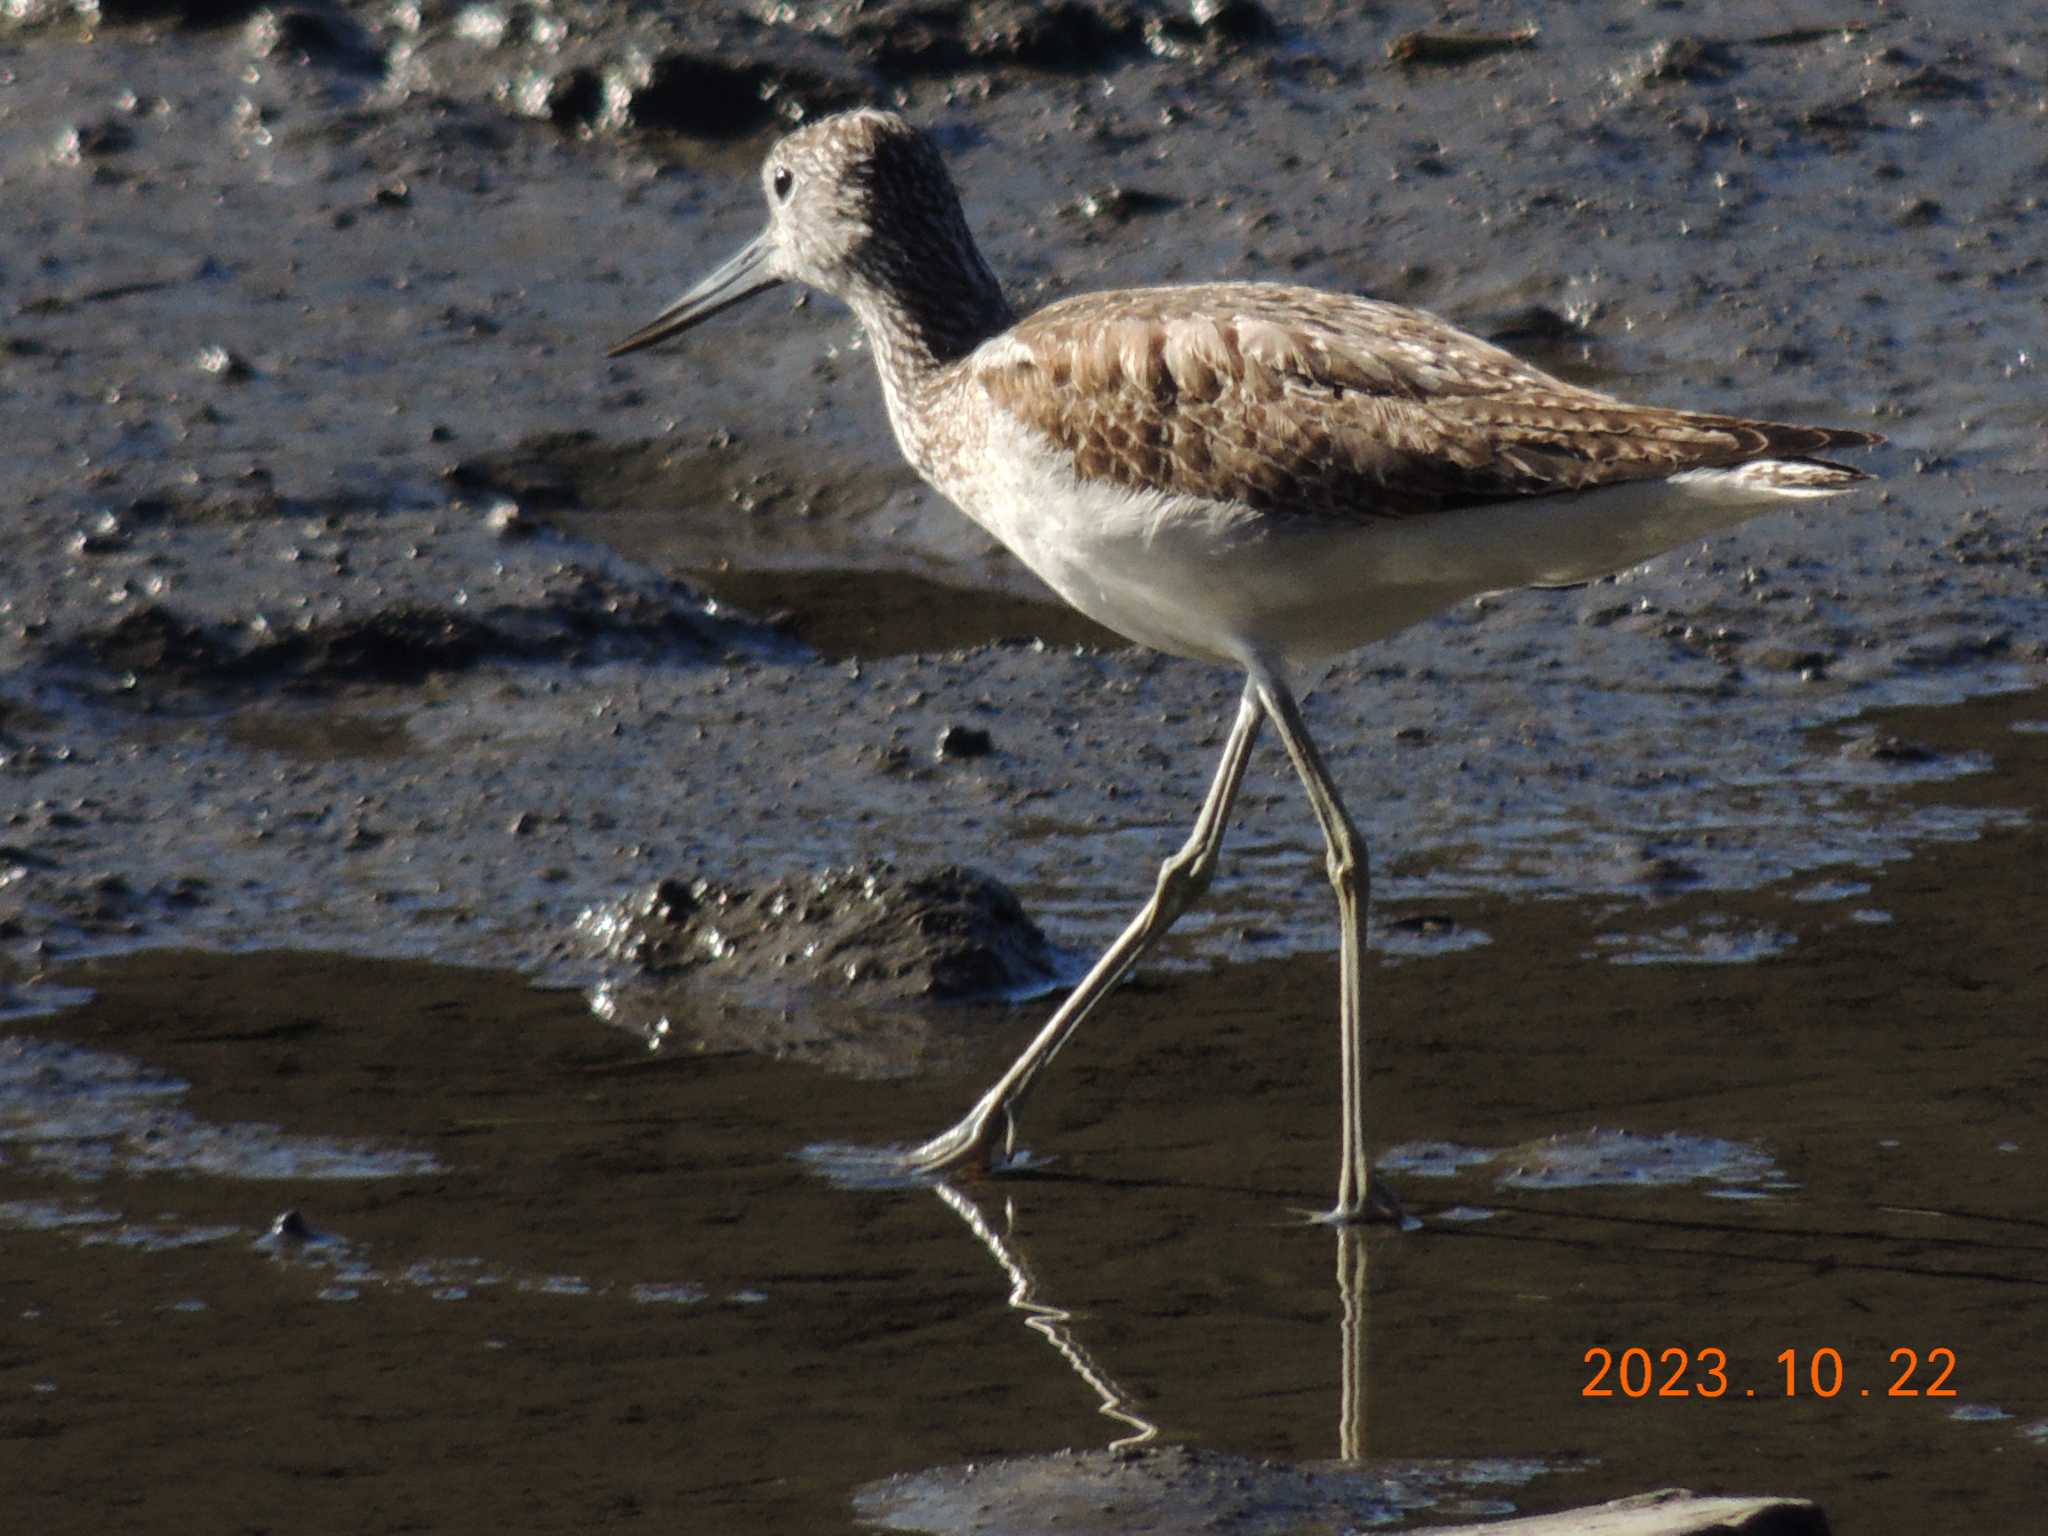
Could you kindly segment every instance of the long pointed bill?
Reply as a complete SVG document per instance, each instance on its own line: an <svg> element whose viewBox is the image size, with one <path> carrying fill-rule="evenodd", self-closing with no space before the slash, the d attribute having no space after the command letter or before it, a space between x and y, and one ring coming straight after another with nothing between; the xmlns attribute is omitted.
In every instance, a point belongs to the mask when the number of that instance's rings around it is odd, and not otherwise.
<svg viewBox="0 0 2048 1536"><path fill-rule="evenodd" d="M607 350L607 356L617 357L655 345L784 280L767 268L772 246L765 232L685 293L655 320Z"/></svg>

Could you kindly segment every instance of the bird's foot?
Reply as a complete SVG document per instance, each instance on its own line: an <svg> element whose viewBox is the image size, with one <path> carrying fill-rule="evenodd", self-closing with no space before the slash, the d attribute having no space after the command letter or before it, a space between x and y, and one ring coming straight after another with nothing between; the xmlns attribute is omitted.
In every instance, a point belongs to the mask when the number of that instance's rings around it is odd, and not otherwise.
<svg viewBox="0 0 2048 1536"><path fill-rule="evenodd" d="M947 1130L902 1155L906 1168L915 1173L933 1175L964 1172L990 1173L1010 1162L1015 1128L1005 1107L983 1103Z"/></svg>
<svg viewBox="0 0 2048 1536"><path fill-rule="evenodd" d="M822 1144L806 1147L800 1155L822 1171L826 1178L843 1187L867 1189L929 1186L953 1176L997 1171L1022 1165L1028 1159L1013 1152L1013 1121L1005 1106L983 1102L953 1127L919 1145L907 1148Z"/></svg>
<svg viewBox="0 0 2048 1536"><path fill-rule="evenodd" d="M1320 1224L1346 1227L1385 1223L1403 1230L1412 1230L1422 1225L1418 1219L1410 1217L1392 1187L1375 1173L1367 1175L1363 1200L1353 1196L1348 1203L1343 1198L1330 1210L1313 1217Z"/></svg>

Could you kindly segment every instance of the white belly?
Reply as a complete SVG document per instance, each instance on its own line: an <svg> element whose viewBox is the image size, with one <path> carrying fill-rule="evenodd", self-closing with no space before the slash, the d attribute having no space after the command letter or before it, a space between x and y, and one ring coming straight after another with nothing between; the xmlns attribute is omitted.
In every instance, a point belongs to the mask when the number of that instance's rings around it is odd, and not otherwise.
<svg viewBox="0 0 2048 1536"><path fill-rule="evenodd" d="M1690 471L1672 478L1404 518L1363 517L1342 523L1254 512L1240 505L1121 488L1074 477L1063 455L1014 426L1005 442L989 442L974 473L941 481L939 488L1076 608L1107 627L1155 650L1221 662L1302 664L1326 659L1392 634L1478 593L1531 585L1568 584L1604 575L1756 516L1786 499L1751 468Z"/></svg>

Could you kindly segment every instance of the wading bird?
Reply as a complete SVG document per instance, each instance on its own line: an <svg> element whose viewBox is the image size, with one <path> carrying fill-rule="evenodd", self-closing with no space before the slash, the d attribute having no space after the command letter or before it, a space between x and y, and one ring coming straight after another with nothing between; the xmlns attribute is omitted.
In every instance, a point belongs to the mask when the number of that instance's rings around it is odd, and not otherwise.
<svg viewBox="0 0 2048 1536"><path fill-rule="evenodd" d="M1875 434L1636 405L1559 380L1426 312L1279 283L1223 283L1121 290L1070 298L1018 320L975 243L938 150L899 115L857 110L797 130L771 148L761 175L770 215L767 230L611 353L653 346L777 283L799 282L846 302L866 331L899 447L918 473L1084 614L1141 645L1242 670L1247 681L1219 765L1188 841L1162 864L1152 897L1007 1071L956 1125L904 1155L915 1170L996 1164L1014 1151L1016 1113L1036 1075L1101 998L1208 885L1254 740L1270 721L1298 774L1322 833L1339 915L1342 1148L1334 1222L1397 1217L1399 1205L1372 1176L1365 1140L1364 951L1368 892L1366 850L1304 721L1290 678L1479 593L1522 586L1579 584L1795 500L1839 493L1868 476L1817 454L1881 443Z"/></svg>

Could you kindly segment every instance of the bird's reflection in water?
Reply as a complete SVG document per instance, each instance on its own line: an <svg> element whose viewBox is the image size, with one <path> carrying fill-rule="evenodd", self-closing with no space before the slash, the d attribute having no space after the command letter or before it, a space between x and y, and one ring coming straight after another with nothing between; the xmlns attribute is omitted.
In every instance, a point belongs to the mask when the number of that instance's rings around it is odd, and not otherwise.
<svg viewBox="0 0 2048 1536"><path fill-rule="evenodd" d="M1128 1427L1131 1432L1108 1443L1111 1451L1125 1451L1147 1444L1160 1436L1159 1426L1136 1411L1130 1393L1105 1371L1072 1333L1073 1314L1040 1298L1038 1281L1020 1246L994 1229L980 1205L953 1185L942 1181L934 1186L937 1194L964 1222L1010 1280L1008 1306L1024 1315L1026 1326L1046 1339L1081 1380L1099 1397L1101 1415ZM1014 1221L1013 1208L1006 1203L1006 1219Z"/></svg>
<svg viewBox="0 0 2048 1536"><path fill-rule="evenodd" d="M1345 1462L1357 1462L1364 1454L1364 1418L1367 1336L1366 1320L1367 1248L1362 1232L1356 1226L1344 1225L1336 1227L1336 1276L1341 1308L1340 1347L1340 1392L1338 1430L1338 1457Z"/></svg>
<svg viewBox="0 0 2048 1536"><path fill-rule="evenodd" d="M1024 1315L1026 1326L1044 1338L1099 1400L1099 1413L1131 1431L1108 1443L1109 1451L1126 1452L1159 1439L1160 1426L1141 1412L1131 1393L1103 1368L1073 1333L1074 1314L1044 1298L1039 1280L1014 1231L999 1232L978 1203L954 1184L942 1181L932 1186L942 1201L959 1216L1009 1279L1008 1306ZM1337 1284L1341 1308L1338 1458L1353 1463L1363 1456L1366 1334L1367 1248L1363 1233L1357 1227L1336 1226ZM1005 1227L1014 1227L1014 1207L1005 1202Z"/></svg>

